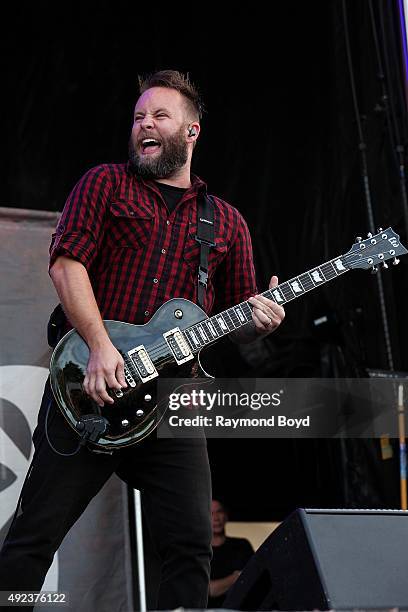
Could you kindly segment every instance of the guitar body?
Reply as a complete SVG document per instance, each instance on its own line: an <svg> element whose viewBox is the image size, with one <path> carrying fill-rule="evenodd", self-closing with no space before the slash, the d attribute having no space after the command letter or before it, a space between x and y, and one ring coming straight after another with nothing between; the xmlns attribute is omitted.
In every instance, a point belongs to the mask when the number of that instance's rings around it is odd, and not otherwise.
<svg viewBox="0 0 408 612"><path fill-rule="evenodd" d="M52 356L50 366L50 381L54 396L63 414L71 426L76 430L78 421L85 415L96 414L105 417L109 422L109 428L93 445L107 450L128 446L140 441L151 433L157 426L164 413L165 398L158 397L158 377L171 378L189 378L194 370L194 376L208 376L200 367L198 354L179 366L163 335L171 329L178 328L182 331L186 328L208 318L204 311L198 306L190 301L182 298L176 298L168 301L159 308L149 322L143 325L135 325L112 320L104 321L109 337L122 356L136 348L143 346L157 372L152 379L143 381L132 367L128 356L124 361L130 365L128 371L132 379L132 385L125 388L121 397L117 397L113 391L109 389L109 394L115 399L114 404L109 404L99 407L83 390L82 386L89 357L89 349L82 337L74 330L69 331L60 341L56 347Z"/></svg>

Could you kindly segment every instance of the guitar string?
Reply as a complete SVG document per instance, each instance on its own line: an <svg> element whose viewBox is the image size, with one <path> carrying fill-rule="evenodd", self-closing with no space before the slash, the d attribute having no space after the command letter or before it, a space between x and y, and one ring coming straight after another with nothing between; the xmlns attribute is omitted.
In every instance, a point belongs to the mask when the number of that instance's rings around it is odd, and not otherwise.
<svg viewBox="0 0 408 612"><path fill-rule="evenodd" d="M347 255L341 256L312 269L310 272L303 273L298 276L283 283L274 288L274 290L279 288L297 279L305 274L309 274L313 271L323 267L342 257L345 259ZM153 346L149 352L149 355L154 358L159 357L161 352L165 348L169 348L166 342L161 343ZM220 336L210 339L210 341L205 341L205 345L193 348L193 353L200 350L211 343L215 341L219 338L245 325L251 321L247 321L247 322L232 330L228 329L228 332L224 333ZM303 291L299 295L295 295L289 299L285 298L285 304L318 287L322 285L317 285L313 284L313 286ZM193 328L196 326L206 322L213 317L209 317L209 319L204 319L201 321L196 323L183 331L183 333L190 330L194 330ZM357 257L352 259L351 254L348 258L348 265L351 265L356 262L361 261L361 259ZM340 276L344 272L331 278L329 278L324 280L323 284ZM247 304L251 308L252 308L249 302L245 301L240 304ZM268 293L271 291L271 289L264 291L261 295ZM394 257L391 254L387 259ZM225 310L227 311L222 311L228 313L229 309ZM224 313L219 313L220 316ZM237 306L241 306L238 303ZM368 249L371 248L369 245ZM385 259L381 261L386 261Z"/></svg>

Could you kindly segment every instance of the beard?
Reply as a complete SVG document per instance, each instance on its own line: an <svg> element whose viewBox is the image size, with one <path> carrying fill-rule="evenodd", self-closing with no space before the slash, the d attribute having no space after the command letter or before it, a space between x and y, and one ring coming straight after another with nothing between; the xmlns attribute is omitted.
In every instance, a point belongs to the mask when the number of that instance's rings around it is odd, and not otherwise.
<svg viewBox="0 0 408 612"><path fill-rule="evenodd" d="M177 133L161 141L161 147L158 154L149 156L150 155L143 156L139 154L131 137L129 143L129 163L131 171L145 179L158 179L169 178L175 172L186 164L188 157L188 147L185 141L185 129L183 126Z"/></svg>

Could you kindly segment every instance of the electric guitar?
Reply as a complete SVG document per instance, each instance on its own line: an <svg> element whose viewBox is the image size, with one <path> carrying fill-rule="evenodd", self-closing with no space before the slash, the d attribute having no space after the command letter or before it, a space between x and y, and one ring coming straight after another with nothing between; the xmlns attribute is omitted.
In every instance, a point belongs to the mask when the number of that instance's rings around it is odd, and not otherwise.
<svg viewBox="0 0 408 612"><path fill-rule="evenodd" d="M124 359L127 388L107 391L116 402L100 407L84 392L82 386L89 357L89 349L82 337L74 330L69 331L59 342L52 355L50 365L50 382L57 403L67 421L93 448L109 452L141 441L157 427L161 418L158 407L162 400L158 396L157 383L160 376L167 378L189 377L193 369L196 375L210 376L203 370L200 361L200 350L252 321L252 307L247 300L209 318L200 307L187 299L174 298L163 304L148 323L139 325L110 320L103 321L112 342ZM388 228L363 240L359 238L348 252L269 290L265 291L262 295L282 305L295 299L352 269L371 269L375 272L380 264L388 268L386 261L392 259L395 265L399 262L398 257L408 252L392 229ZM95 422L99 425L92 428L87 425Z"/></svg>

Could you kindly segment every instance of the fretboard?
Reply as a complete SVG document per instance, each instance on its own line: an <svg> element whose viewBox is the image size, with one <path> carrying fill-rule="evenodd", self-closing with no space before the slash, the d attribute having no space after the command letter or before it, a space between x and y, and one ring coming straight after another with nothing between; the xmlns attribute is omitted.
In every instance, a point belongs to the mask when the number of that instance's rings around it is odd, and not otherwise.
<svg viewBox="0 0 408 612"><path fill-rule="evenodd" d="M246 325L252 321L252 306L248 301L244 301L224 311L191 326L183 332L194 352L198 352L202 348L216 341L222 337ZM343 274L349 269L345 264L343 255L287 281L260 294L278 304L283 305Z"/></svg>

